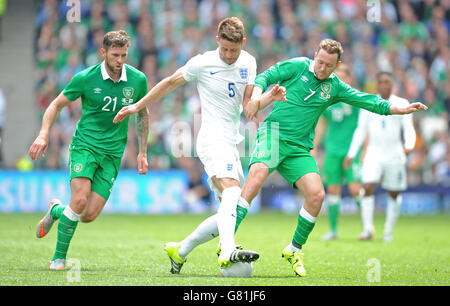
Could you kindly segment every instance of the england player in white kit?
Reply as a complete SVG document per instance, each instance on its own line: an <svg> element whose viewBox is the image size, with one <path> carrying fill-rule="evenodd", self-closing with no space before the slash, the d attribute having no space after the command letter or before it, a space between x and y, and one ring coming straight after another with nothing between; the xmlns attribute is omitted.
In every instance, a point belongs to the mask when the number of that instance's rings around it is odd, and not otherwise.
<svg viewBox="0 0 450 306"><path fill-rule="evenodd" d="M364 186L365 194L361 202L361 214L363 225L363 230L359 240L371 240L373 236L374 191L377 184L381 182L381 186L389 192L384 234L384 239L387 243L392 240L392 232L396 221L400 213L401 197L399 193L407 188L406 155L414 149L416 138L412 114L404 115L382 116L361 109L358 122L347 157L350 160L354 158L368 134L368 143L362 166L362 182ZM393 81L391 73L381 72L377 76L378 91L381 97L394 105L403 106L410 104L407 100L392 94Z"/></svg>
<svg viewBox="0 0 450 306"><path fill-rule="evenodd" d="M241 205L249 207L249 203L240 203L241 188L245 182L237 148L237 144L244 138L238 132L241 113L243 109L243 104L250 100L256 73L256 61L254 57L241 49L246 40L244 36L244 27L241 21L235 17L230 17L220 22L216 39L219 47L215 50L206 52L192 58L172 75L159 82L145 97L135 104L124 108L117 115L113 122L118 122L153 102L161 99L179 86L191 81L196 82L201 104L202 121L196 144L197 153L207 173L210 186L221 203L217 214L206 219L188 236L182 242L171 242L166 244L165 250L171 261L172 266L171 273L178 273L186 260L186 256L197 246L220 235L220 255L218 261L220 266L226 267L237 261L254 261L260 256L255 252L236 248L234 234L236 225L237 205Z"/></svg>
<svg viewBox="0 0 450 306"><path fill-rule="evenodd" d="M202 116L201 126L197 138L196 151L205 168L210 186L215 193L217 199L222 198L222 193L212 180L216 178L231 178L243 185L244 181L243 172L236 145L243 140L243 136L239 134L239 128L240 118L243 108L244 93L247 88L252 88L256 73L256 63L255 58L243 49L236 61L229 65L222 60L218 49L195 56L180 69L185 81L196 81L201 103L201 112Z"/></svg>

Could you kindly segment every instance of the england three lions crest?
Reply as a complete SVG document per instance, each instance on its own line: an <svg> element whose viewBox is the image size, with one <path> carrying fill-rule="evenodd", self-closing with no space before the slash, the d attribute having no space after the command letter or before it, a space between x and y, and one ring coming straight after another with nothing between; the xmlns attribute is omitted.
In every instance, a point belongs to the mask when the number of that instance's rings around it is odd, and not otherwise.
<svg viewBox="0 0 450 306"><path fill-rule="evenodd" d="M248 69L246 68L240 68L239 71L239 73L241 80L246 81L248 81Z"/></svg>

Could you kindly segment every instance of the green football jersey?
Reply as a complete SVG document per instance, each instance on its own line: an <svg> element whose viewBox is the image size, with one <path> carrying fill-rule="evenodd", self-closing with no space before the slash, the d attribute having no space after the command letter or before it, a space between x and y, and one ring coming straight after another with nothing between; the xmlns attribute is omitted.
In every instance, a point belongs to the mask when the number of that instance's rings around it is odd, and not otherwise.
<svg viewBox="0 0 450 306"><path fill-rule="evenodd" d="M264 91L272 84L278 83L286 88L286 95L287 101L276 101L272 110L265 120L266 122L279 122L279 136L281 140L297 144L306 148L312 149L315 129L319 118L323 111L335 103L342 102L383 115L389 115L390 103L382 99L375 95L361 92L349 86L345 83L339 80L337 76L333 73L326 80L320 80L316 78L313 70L314 64L313 60L305 57L300 57L281 62L276 64L257 76L255 80L255 86L261 87Z"/></svg>
<svg viewBox="0 0 450 306"><path fill-rule="evenodd" d="M147 94L147 78L142 72L128 65L124 64L122 70L122 74L120 80L115 82L109 77L104 66L104 62L90 67L76 74L62 92L69 100L74 101L81 96L82 109L82 113L72 140L71 146L83 146L92 148L104 154L115 156L122 156L127 141L128 123L129 117L117 124L113 124L113 119L122 107L135 103Z"/></svg>
<svg viewBox="0 0 450 306"><path fill-rule="evenodd" d="M343 103L337 103L332 105L324 111L323 115L326 119L328 126L324 141L324 143L327 154L332 154L340 156L345 156L347 153L351 143L353 135L358 123L359 108Z"/></svg>

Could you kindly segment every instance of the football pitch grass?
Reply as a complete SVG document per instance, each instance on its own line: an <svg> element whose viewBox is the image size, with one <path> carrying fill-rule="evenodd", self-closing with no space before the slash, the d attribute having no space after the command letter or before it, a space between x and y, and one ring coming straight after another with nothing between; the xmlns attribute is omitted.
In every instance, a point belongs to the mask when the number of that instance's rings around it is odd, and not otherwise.
<svg viewBox="0 0 450 306"><path fill-rule="evenodd" d="M359 215L341 216L339 222L339 240L326 242L319 240L329 229L327 217L321 215L304 249L304 260L308 275L304 278L296 277L287 262L281 258L281 251L291 240L296 224L297 216L273 212L263 212L246 216L236 236L236 241L246 248L260 252L260 259L254 263L254 271L251 278L223 278L218 270L216 250L218 238L198 247L190 254L180 274L172 276L168 257L163 250L165 242L181 240L195 228L207 215L132 215L102 214L91 224L79 224L69 250L68 257L74 264L65 271L48 271L48 265L55 249L57 230L56 223L49 234L40 240L35 237L35 226L43 214L0 214L0 286L19 285L58 286L62 285L177 286L267 286L354 285L361 286L384 285L439 285L448 286L450 282L450 214L427 216L401 216L395 229L393 243L382 242L384 215L375 215L375 237L373 241L357 241L361 227ZM77 273L77 262L80 268Z"/></svg>

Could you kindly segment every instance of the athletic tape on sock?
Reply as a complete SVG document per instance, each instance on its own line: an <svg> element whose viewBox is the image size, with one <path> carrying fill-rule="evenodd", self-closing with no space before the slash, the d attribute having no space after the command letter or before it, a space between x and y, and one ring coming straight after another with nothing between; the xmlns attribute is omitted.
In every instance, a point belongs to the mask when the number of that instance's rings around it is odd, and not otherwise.
<svg viewBox="0 0 450 306"><path fill-rule="evenodd" d="M249 203L242 197L239 198L238 206L240 206L247 209L247 211L250 207Z"/></svg>
<svg viewBox="0 0 450 306"><path fill-rule="evenodd" d="M314 217L306 211L304 207L302 205L302 209L301 207L299 214L304 218L312 223L315 223L316 219L316 217Z"/></svg>
<svg viewBox="0 0 450 306"><path fill-rule="evenodd" d="M80 215L75 213L70 207L71 206L67 206L64 210L63 213L66 217L72 221L76 222L80 221Z"/></svg>
<svg viewBox="0 0 450 306"><path fill-rule="evenodd" d="M338 204L341 200L341 196L339 195L327 195L327 201L328 205L334 205Z"/></svg>

